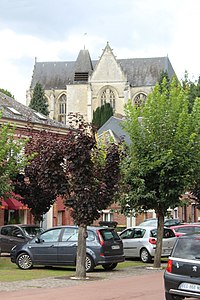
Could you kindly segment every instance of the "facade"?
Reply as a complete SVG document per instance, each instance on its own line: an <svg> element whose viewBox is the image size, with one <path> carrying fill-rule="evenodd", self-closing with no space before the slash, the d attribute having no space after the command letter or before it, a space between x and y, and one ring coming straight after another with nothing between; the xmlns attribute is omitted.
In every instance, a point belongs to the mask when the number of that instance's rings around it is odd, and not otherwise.
<svg viewBox="0 0 200 300"><path fill-rule="evenodd" d="M91 122L94 111L108 101L112 105L115 117L120 117L124 115L124 105L130 98L133 103L138 104L145 100L147 95L155 85L163 71L168 73L170 79L175 73L168 57L142 58L118 59L114 56L113 52L108 42L99 60L91 60L89 51L85 49L80 51L76 61L46 62L35 62L30 88L27 92L27 105L29 105L35 84L40 83L45 91L45 95L48 101L50 114L49 117L60 122L66 123L67 115L71 112L77 112L83 115L86 121Z"/></svg>
<svg viewBox="0 0 200 300"><path fill-rule="evenodd" d="M69 130L66 125L55 121L45 116L22 104L0 92L0 112L2 112L2 118L0 118L0 125L9 123L16 126L15 135L17 140L18 136L26 138L29 134L29 130L28 127L31 126L33 130L33 133L45 129L53 132L59 135L63 135ZM34 223L33 217L29 208L20 201L18 201L13 197L2 201L1 200L0 211L0 225L11 223L11 222L29 224ZM46 218L46 222L52 227L53 221L52 212L53 207Z"/></svg>

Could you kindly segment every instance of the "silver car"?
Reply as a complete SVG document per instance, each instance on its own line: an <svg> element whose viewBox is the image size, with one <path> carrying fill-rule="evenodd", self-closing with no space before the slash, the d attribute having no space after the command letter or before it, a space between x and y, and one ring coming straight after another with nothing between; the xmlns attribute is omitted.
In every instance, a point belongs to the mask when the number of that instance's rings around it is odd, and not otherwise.
<svg viewBox="0 0 200 300"><path fill-rule="evenodd" d="M120 235L123 242L124 253L126 258L140 258L144 262L151 262L153 257L155 256L155 252L157 239L157 228L153 227L141 226L134 226L136 227L131 227L124 230ZM164 231L162 247L162 252L161 257L168 257L171 252L176 239L174 232L169 228L164 228Z"/></svg>

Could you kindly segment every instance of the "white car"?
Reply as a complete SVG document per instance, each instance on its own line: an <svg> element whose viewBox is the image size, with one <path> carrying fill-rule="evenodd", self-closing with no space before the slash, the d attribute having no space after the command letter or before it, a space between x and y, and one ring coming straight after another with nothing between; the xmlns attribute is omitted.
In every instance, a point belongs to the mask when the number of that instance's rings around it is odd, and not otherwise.
<svg viewBox="0 0 200 300"><path fill-rule="evenodd" d="M123 242L123 246L124 250L125 258L140 258L144 262L151 262L153 257L155 256L155 252L157 239L157 228L153 227L141 226L137 226L133 227L130 227L121 232L120 236ZM164 232L162 244L162 252L161 257L168 257L172 250L174 244L176 240L175 233L169 228L164 228Z"/></svg>

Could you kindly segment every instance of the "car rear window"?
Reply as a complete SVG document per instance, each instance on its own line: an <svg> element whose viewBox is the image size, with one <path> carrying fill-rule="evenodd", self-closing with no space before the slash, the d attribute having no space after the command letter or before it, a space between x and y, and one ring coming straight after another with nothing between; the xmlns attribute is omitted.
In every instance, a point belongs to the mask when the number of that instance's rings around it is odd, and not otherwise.
<svg viewBox="0 0 200 300"><path fill-rule="evenodd" d="M172 256L181 258L186 259L193 259L200 260L200 238L190 238L192 239L186 238L179 238L176 243L172 253Z"/></svg>
<svg viewBox="0 0 200 300"><path fill-rule="evenodd" d="M164 228L163 237L164 238L170 238L175 237L175 232L174 234L173 230L166 228ZM157 229L152 229L154 230L151 230L150 236L153 237L157 237Z"/></svg>
<svg viewBox="0 0 200 300"><path fill-rule="evenodd" d="M115 240L120 240L120 238L116 231L113 229L114 230L110 229L101 229L100 231L101 235L104 240L104 241Z"/></svg>

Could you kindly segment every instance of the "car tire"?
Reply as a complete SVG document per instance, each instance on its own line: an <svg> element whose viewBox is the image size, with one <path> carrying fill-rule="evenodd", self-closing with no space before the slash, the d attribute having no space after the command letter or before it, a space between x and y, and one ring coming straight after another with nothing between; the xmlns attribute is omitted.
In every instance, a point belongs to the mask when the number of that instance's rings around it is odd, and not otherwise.
<svg viewBox="0 0 200 300"><path fill-rule="evenodd" d="M33 267L33 263L31 258L30 255L24 252L20 254L19 255L17 258L16 262L19 268L25 270L31 269Z"/></svg>
<svg viewBox="0 0 200 300"><path fill-rule="evenodd" d="M94 262L91 256L87 254L86 255L86 260L85 264L86 272L92 272L93 271L95 266L94 263Z"/></svg>
<svg viewBox="0 0 200 300"><path fill-rule="evenodd" d="M117 268L115 267L119 264L117 263L110 263L106 264L103 264L102 267L107 271L113 270L115 268Z"/></svg>
<svg viewBox="0 0 200 300"><path fill-rule="evenodd" d="M149 253L147 249L146 248L142 248L140 252L140 258L142 262L147 263L152 261L152 258Z"/></svg>

